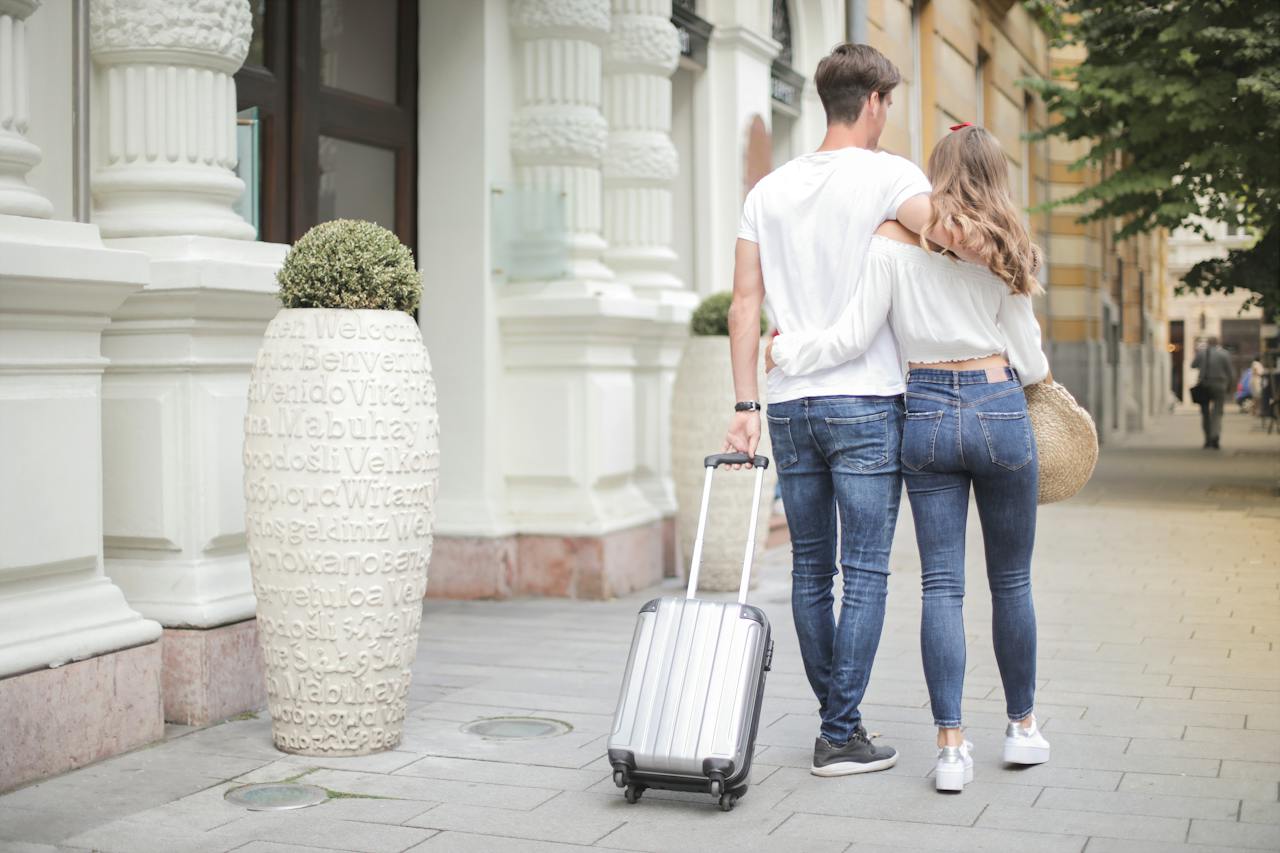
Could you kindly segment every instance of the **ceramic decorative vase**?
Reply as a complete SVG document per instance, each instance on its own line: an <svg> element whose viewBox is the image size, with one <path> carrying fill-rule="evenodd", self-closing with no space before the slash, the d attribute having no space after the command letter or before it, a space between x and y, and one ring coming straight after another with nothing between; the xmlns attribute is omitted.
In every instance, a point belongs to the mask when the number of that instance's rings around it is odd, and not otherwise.
<svg viewBox="0 0 1280 853"><path fill-rule="evenodd" d="M721 451L735 402L728 336L692 336L688 339L675 379L673 394L672 435L672 470L678 506L677 525L686 574L696 531L705 471L702 462L707 455ZM722 469L716 476L707 524L698 588L709 591L737 591L740 582L754 482L753 472ZM777 475L771 464L764 477L756 540L756 567L764 550ZM768 432L762 415L762 437L757 453L771 457ZM761 363L759 383L763 403L765 380Z"/></svg>
<svg viewBox="0 0 1280 853"><path fill-rule="evenodd" d="M414 318L398 310L284 309L271 321L252 372L243 453L248 545L275 746L283 751L307 755L352 756L389 749L399 744L418 639L430 557L439 460L436 399L429 358Z"/></svg>

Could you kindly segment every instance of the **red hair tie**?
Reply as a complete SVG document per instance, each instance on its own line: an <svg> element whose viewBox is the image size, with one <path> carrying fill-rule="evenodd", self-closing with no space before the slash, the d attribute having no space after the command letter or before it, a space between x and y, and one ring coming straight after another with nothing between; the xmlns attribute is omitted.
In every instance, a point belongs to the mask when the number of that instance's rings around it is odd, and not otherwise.
<svg viewBox="0 0 1280 853"><path fill-rule="evenodd" d="M973 122L966 121L961 123L950 126L950 130L953 132L964 128L973 126Z"/></svg>

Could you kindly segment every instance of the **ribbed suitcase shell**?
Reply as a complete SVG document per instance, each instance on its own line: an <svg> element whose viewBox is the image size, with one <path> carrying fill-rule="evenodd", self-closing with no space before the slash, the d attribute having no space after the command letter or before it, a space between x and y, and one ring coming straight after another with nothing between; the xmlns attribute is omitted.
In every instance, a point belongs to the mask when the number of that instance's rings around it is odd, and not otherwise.
<svg viewBox="0 0 1280 853"><path fill-rule="evenodd" d="M708 767L729 765L724 790L737 793L747 786L771 644L769 622L760 609L744 604L671 597L648 602L640 611L608 750L611 762L627 766L630 779L656 787L709 791Z"/></svg>

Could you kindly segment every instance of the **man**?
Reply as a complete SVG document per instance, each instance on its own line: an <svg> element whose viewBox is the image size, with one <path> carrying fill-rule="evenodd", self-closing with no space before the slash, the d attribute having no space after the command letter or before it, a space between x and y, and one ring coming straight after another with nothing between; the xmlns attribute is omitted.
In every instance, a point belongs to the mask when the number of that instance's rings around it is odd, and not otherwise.
<svg viewBox="0 0 1280 853"><path fill-rule="evenodd" d="M1228 352L1220 347L1217 337L1209 337L1205 348L1198 352L1191 366L1199 371L1198 384L1205 387L1208 392L1208 400L1201 404L1202 426L1205 442L1203 447L1207 449L1220 449L1220 436L1225 403L1228 392L1235 388L1236 376L1232 360Z"/></svg>
<svg viewBox="0 0 1280 853"><path fill-rule="evenodd" d="M792 606L806 674L819 702L822 722L810 770L817 776L836 776L887 769L897 762L896 750L870 742L859 711L883 627L889 555L901 494L899 447L903 418L903 373L892 332L886 327L863 357L829 370L795 378L772 371L768 377L770 434L793 550ZM834 323L852 297L874 230L886 219L897 218L919 234L929 221L929 182L914 163L876 150L901 73L886 57L867 45L841 44L819 64L814 80L827 115L828 129L820 149L789 162L761 180L747 196L736 248L733 300L729 324L737 404L725 448L754 454L760 433L757 375L760 309L764 303L775 326L785 331L822 329ZM839 621L832 612L838 523L844 583Z"/></svg>

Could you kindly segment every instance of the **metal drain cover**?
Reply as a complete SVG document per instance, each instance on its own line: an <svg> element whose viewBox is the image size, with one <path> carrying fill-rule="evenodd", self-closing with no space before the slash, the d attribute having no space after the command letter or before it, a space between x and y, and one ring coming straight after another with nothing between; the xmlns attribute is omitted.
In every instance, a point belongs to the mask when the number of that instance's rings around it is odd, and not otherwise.
<svg viewBox="0 0 1280 853"><path fill-rule="evenodd" d="M565 734L572 730L572 726L562 721L544 718L528 717L501 717L484 719L465 724L462 728L464 732L486 738L503 739L530 739L552 737Z"/></svg>
<svg viewBox="0 0 1280 853"><path fill-rule="evenodd" d="M312 785L289 783L261 783L247 785L229 790L223 797L227 801L251 810L260 811L285 810L303 808L319 804L329 799L325 789Z"/></svg>

